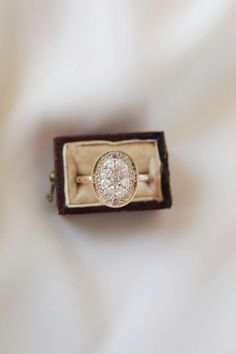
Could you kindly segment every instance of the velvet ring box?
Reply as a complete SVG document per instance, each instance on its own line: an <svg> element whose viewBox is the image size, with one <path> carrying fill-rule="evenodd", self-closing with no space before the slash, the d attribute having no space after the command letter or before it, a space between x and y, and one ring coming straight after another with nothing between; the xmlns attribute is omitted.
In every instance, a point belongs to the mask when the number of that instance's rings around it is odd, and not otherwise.
<svg viewBox="0 0 236 354"><path fill-rule="evenodd" d="M54 142L55 172L55 181L57 204L59 214L77 214L99 212L105 212L158 209L170 208L172 204L169 175L168 159L168 155L163 132L147 132L145 133L126 133L86 136L82 135L62 137L55 137ZM102 205L97 199L95 195L91 184L78 184L75 178L79 175L90 175L96 160L103 154L112 150L118 150L126 153L132 158L140 174L149 174L151 177L151 183L137 183L137 190L133 199L130 203L120 208L112 208Z"/></svg>

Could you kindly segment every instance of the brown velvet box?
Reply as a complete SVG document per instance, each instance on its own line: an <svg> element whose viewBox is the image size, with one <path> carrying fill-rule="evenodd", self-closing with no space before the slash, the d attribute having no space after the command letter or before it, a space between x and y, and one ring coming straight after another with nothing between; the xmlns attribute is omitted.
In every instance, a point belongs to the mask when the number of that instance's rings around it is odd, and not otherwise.
<svg viewBox="0 0 236 354"><path fill-rule="evenodd" d="M144 133L133 133L111 134L100 135L56 137L54 141L56 188L57 205L59 214L76 214L100 212L105 212L160 209L170 208L172 204L169 175L168 160L168 155L163 132L146 132ZM134 161L140 174L150 174L152 178L152 183L138 183L137 191L133 200L128 204L120 208L110 208L99 203L94 194L90 184L84 185L78 185L76 182L76 175L90 175L95 162L99 156L106 152L115 149L122 151L128 154Z"/></svg>

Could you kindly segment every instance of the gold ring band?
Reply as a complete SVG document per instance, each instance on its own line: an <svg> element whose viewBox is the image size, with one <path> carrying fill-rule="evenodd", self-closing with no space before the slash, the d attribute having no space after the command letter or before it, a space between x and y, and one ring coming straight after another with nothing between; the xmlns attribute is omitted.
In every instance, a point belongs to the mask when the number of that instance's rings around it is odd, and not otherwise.
<svg viewBox="0 0 236 354"><path fill-rule="evenodd" d="M86 175L76 176L76 182L79 184L89 184L93 182L93 176ZM139 174L137 177L138 182L150 183L152 179L152 177L150 175L146 174Z"/></svg>

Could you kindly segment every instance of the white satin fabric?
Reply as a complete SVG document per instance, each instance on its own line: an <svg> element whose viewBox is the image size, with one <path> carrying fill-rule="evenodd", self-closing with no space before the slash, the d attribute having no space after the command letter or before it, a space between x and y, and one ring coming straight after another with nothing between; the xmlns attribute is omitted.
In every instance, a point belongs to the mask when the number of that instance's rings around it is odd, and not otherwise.
<svg viewBox="0 0 236 354"><path fill-rule="evenodd" d="M0 354L236 354L235 330L236 326L236 145L236 4L234 0L76 0L0 0L0 196ZM45 195L48 189L48 174L53 164L52 138L57 135L122 131L142 131L165 130L169 150L174 204L171 210L160 211L63 217L57 215L55 206L47 203Z"/></svg>

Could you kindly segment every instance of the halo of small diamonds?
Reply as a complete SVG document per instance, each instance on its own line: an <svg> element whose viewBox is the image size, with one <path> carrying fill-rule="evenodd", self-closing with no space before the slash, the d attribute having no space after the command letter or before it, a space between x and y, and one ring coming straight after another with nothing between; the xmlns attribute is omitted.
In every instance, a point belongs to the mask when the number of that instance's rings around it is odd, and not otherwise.
<svg viewBox="0 0 236 354"><path fill-rule="evenodd" d="M137 169L134 163L130 157L125 153L121 151L116 150L110 151L102 155L96 162L93 171L93 187L96 195L101 204L114 208L119 208L129 203L132 199L136 191L137 185Z"/></svg>

